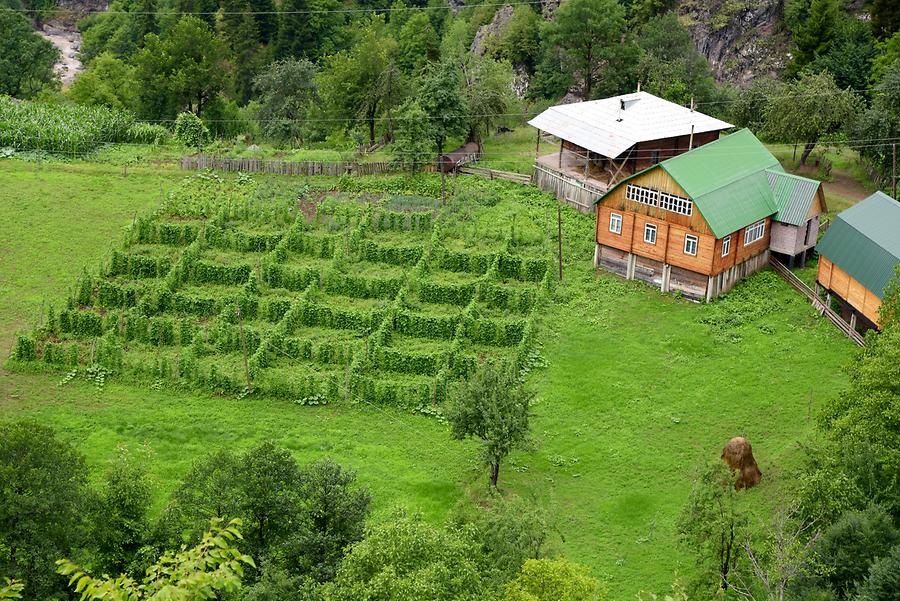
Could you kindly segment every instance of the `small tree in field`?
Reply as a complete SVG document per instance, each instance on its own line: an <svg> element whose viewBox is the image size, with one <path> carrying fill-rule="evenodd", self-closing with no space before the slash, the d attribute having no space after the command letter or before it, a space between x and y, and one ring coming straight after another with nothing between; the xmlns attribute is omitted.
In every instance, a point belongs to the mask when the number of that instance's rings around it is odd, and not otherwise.
<svg viewBox="0 0 900 601"><path fill-rule="evenodd" d="M143 581L137 582L125 574L114 578L95 578L85 573L82 568L66 559L58 561L58 573L69 577L69 584L83 601L101 600L120 601L196 601L204 599L219 599L219 592L232 592L240 588L244 565L255 566L251 557L240 553L233 545L235 541L242 538L238 528L240 521L234 520L224 527L220 526L222 520L214 517L208 531L197 546L176 553L165 553L156 564L148 568Z"/></svg>
<svg viewBox="0 0 900 601"><path fill-rule="evenodd" d="M693 551L698 567L698 581L694 583L694 595L713 597L719 588L727 590L740 554L740 545L747 520L739 511L736 505L736 492L732 484L732 476L727 467L719 461L709 465L695 482L687 505L683 508L678 521L678 532L683 543Z"/></svg>
<svg viewBox="0 0 900 601"><path fill-rule="evenodd" d="M496 489L501 461L513 450L527 445L529 430L529 406L533 396L525 390L515 373L506 366L488 362L480 367L469 379L459 387L447 410L447 417L452 429L452 435L454 439L477 438L482 442L482 458L490 468L490 484Z"/></svg>

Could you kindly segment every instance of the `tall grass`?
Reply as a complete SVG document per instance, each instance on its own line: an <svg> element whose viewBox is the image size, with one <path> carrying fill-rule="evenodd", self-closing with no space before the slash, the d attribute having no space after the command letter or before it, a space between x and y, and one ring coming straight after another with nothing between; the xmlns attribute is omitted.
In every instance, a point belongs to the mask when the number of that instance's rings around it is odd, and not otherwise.
<svg viewBox="0 0 900 601"><path fill-rule="evenodd" d="M0 147L10 147L22 151L41 151L58 154L83 154L94 150L105 143L163 141L167 136L166 130L161 127L136 122L130 113L107 108L69 104L54 104L18 101L7 97L0 97Z"/></svg>

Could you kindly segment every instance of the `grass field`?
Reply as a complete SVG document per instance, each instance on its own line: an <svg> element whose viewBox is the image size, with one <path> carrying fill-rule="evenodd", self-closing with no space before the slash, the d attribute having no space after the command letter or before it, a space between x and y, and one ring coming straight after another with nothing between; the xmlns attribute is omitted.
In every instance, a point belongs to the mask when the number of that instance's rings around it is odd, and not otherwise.
<svg viewBox="0 0 900 601"><path fill-rule="evenodd" d="M613 599L631 599L639 589L665 591L675 575L691 572L689 557L676 541L675 519L688 494L693 476L705 461L717 460L724 441L737 434L749 435L764 474L763 484L741 498L761 512L776 504L798 456L797 445L811 428L810 417L821 402L843 387L842 367L855 348L771 272L759 273L724 299L710 305L691 304L637 283L597 274L590 268L592 219L567 209L564 213L565 277L541 323L539 340L546 367L534 371L529 381L538 394L533 423L534 451L515 453L501 470L501 489L542 503L557 520L556 549L610 580ZM305 461L328 455L354 468L374 495L376 520L398 505L422 511L429 520L439 523L456 502L484 494L487 478L475 461L475 445L450 441L447 428L434 419L387 408L336 403L323 407L301 407L283 401L221 397L181 389L161 390L109 381L102 393L79 381L59 387L60 374L8 372L0 371L0 410L6 419L31 417L55 427L84 453L96 474L120 444L145 447L150 455L157 511L195 458L224 445L243 449L264 438L276 439ZM34 165L0 160L0 218L9 225L0 235L2 298L0 306L0 341L7 350L16 331L32 328L44 302L62 300L82 267L96 265L135 216L158 206L161 190L175 185L176 172L137 173L107 166ZM498 208L514 208L515 200L505 200Z"/></svg>

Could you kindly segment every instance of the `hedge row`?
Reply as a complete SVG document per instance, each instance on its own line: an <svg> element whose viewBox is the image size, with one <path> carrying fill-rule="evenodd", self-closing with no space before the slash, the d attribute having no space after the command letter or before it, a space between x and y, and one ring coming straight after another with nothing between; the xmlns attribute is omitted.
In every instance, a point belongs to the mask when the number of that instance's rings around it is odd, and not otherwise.
<svg viewBox="0 0 900 601"><path fill-rule="evenodd" d="M161 244L175 246L185 246L190 244L199 236L202 226L197 222L168 222L160 221L155 217L143 217L137 219L130 229L129 240L134 243Z"/></svg>
<svg viewBox="0 0 900 601"><path fill-rule="evenodd" d="M299 267L289 266L279 263L269 263L263 269L263 279L271 288L281 288L293 291L301 291L307 288L311 283L319 281L320 275L319 270L311 267Z"/></svg>
<svg viewBox="0 0 900 601"><path fill-rule="evenodd" d="M215 225L208 225L205 233L206 241L210 246L242 252L267 252L273 250L279 243L284 235L282 232L271 232L263 233L223 228Z"/></svg>
<svg viewBox="0 0 900 601"><path fill-rule="evenodd" d="M112 254L110 268L108 274L112 276L127 276L135 279L164 277L172 267L172 259L166 256L156 257L124 252L115 250Z"/></svg>
<svg viewBox="0 0 900 601"><path fill-rule="evenodd" d="M189 281L199 284L240 285L246 283L252 270L251 266L247 265L226 265L199 260L190 264L187 269L187 277Z"/></svg>
<svg viewBox="0 0 900 601"><path fill-rule="evenodd" d="M376 231L414 231L425 232L432 230L433 216L431 212L416 212L380 211L371 217L371 228Z"/></svg>
<svg viewBox="0 0 900 601"><path fill-rule="evenodd" d="M437 316L414 313L408 310L399 310L394 318L393 329L398 332L405 335L433 339L442 339L449 340L453 338L459 318L457 315Z"/></svg>
<svg viewBox="0 0 900 601"><path fill-rule="evenodd" d="M444 283L433 280L425 280L417 283L419 300L429 303L443 303L464 306L468 304L476 294L476 289L477 285L475 282L459 284L454 284Z"/></svg>
<svg viewBox="0 0 900 601"><path fill-rule="evenodd" d="M328 271L323 278L323 289L327 292L357 298L394 298L404 283L404 277L366 277L334 271Z"/></svg>
<svg viewBox="0 0 900 601"><path fill-rule="evenodd" d="M410 266L414 265L419 261L423 254L424 250L421 246L414 246L388 245L380 244L372 240L367 239L359 241L355 249L359 261L360 260L383 263L402 266Z"/></svg>

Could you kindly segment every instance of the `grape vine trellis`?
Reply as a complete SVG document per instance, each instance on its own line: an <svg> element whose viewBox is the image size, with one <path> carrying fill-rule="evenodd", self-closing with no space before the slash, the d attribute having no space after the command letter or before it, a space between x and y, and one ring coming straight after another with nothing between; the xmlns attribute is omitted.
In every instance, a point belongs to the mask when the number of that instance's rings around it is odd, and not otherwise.
<svg viewBox="0 0 900 601"><path fill-rule="evenodd" d="M503 237L474 244L454 238L452 218L391 195L364 202L352 197L324 199L312 221L299 214L295 194L274 195L258 182L200 174L186 179L156 214L136 219L127 231L123 245L97 273L82 273L62 310L49 309L42 327L17 339L12 354L14 363L42 362L69 371L101 366L106 374L201 387L242 397L257 394L284 398L305 405L345 399L400 406L432 412L445 399L449 383L468 376L480 361L494 357L526 370L534 363L538 313L552 296L554 273L550 239L522 242L512 227Z"/></svg>

